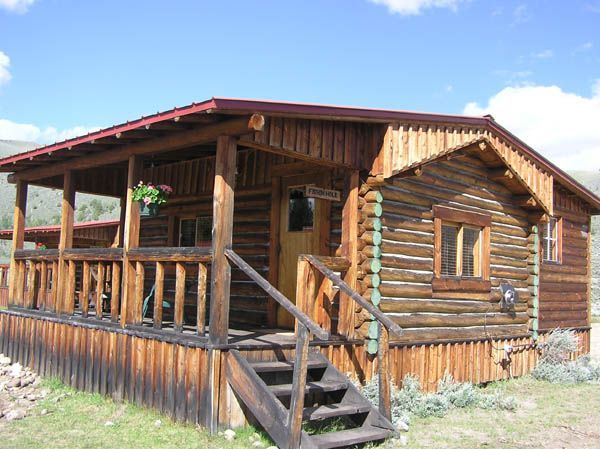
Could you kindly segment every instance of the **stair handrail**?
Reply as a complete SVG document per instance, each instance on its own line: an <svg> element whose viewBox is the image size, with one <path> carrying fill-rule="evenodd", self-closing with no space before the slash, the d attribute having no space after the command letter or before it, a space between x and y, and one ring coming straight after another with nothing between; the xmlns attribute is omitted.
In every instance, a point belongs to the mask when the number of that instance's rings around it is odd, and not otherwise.
<svg viewBox="0 0 600 449"><path fill-rule="evenodd" d="M378 321L379 331L378 365L379 385L379 410L387 419L391 420L391 381L389 361L389 332L393 332L397 337L402 335L402 328L372 304L366 300L339 276L322 262L318 256L310 255L301 255L298 260L304 260L317 270L342 292L370 313Z"/></svg>
<svg viewBox="0 0 600 449"><path fill-rule="evenodd" d="M293 315L298 322L302 324L319 339L324 340L330 338L330 333L322 328L303 312L291 301L264 278L236 253L229 247L224 251L227 258L236 265L249 277L286 310Z"/></svg>
<svg viewBox="0 0 600 449"><path fill-rule="evenodd" d="M224 252L225 256L238 267L286 310L293 315L297 323L297 329L296 350L292 384L293 388L290 400L290 405L286 427L288 438L288 444L286 449L300 449L302 437L302 414L307 376L308 364L308 354L311 332L317 337L325 341L331 334L322 328L263 277L230 248L226 248Z"/></svg>
<svg viewBox="0 0 600 449"><path fill-rule="evenodd" d="M310 255L301 255L301 257L308 261L311 265L332 282L332 284L375 317L375 319L384 325L387 330L398 336L401 336L403 332L402 328L398 325L384 313L365 299L332 270L322 263L318 256Z"/></svg>

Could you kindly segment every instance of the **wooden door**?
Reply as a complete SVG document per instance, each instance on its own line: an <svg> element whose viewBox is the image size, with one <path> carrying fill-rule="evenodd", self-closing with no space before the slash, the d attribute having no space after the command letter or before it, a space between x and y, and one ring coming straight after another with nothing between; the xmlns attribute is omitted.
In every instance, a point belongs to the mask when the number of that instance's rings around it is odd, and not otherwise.
<svg viewBox="0 0 600 449"><path fill-rule="evenodd" d="M304 192L305 185L313 185L325 188L328 176L321 174L299 175L291 176L282 178L281 184L280 207L280 242L278 289L295 304L298 254L314 254L321 255L325 249L323 244L327 238L322 235L330 230L327 222L329 209L327 201L305 197ZM284 328L294 328L294 320L292 316L278 305L277 314L277 326Z"/></svg>

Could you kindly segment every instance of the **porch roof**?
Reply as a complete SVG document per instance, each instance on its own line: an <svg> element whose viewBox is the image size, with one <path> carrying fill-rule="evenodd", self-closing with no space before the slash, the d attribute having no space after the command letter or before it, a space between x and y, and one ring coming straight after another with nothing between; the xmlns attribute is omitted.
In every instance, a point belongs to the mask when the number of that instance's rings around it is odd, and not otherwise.
<svg viewBox="0 0 600 449"><path fill-rule="evenodd" d="M592 206L593 210L600 211L600 198L497 123L491 116L470 116L383 109L287 102L213 97L208 100L173 109L112 126L86 135L48 145L0 159L0 172L19 172L57 163L93 153L116 149L154 137L160 137L187 130L192 126L214 124L233 116L261 113L272 116L283 116L359 122L384 123L407 121L484 127L507 140L542 168L552 174L557 182Z"/></svg>

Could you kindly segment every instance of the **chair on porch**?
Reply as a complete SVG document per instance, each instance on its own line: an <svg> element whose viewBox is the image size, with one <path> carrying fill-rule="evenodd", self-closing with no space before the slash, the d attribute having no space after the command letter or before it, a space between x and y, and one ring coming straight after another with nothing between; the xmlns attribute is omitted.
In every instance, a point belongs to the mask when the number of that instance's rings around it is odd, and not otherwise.
<svg viewBox="0 0 600 449"><path fill-rule="evenodd" d="M142 318L143 319L145 318L147 313L149 304L151 299L154 301L155 289L155 285L154 283L149 293L145 298L143 303ZM163 310L166 309L171 309L171 303L165 300L163 300Z"/></svg>

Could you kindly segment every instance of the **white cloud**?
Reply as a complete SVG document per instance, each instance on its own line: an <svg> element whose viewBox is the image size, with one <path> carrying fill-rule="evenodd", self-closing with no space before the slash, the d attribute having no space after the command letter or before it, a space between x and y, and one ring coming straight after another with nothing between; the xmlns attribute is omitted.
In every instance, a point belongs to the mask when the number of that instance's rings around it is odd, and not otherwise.
<svg viewBox="0 0 600 449"><path fill-rule="evenodd" d="M512 26L518 25L521 24L528 22L530 20L530 16L527 7L527 5L523 4L518 4L513 11L513 21Z"/></svg>
<svg viewBox="0 0 600 449"><path fill-rule="evenodd" d="M432 8L447 8L455 10L460 2L465 0L368 0L371 2L377 4L386 6L391 13L396 13L402 15L416 15L420 14L422 10Z"/></svg>
<svg viewBox="0 0 600 449"><path fill-rule="evenodd" d="M592 49L593 47L593 42L592 44L591 40L580 45L574 49L574 53L581 53L586 52Z"/></svg>
<svg viewBox="0 0 600 449"><path fill-rule="evenodd" d="M532 57L536 59L548 59L553 57L554 55L553 51L550 49L546 49L544 50L536 53L532 53Z"/></svg>
<svg viewBox="0 0 600 449"><path fill-rule="evenodd" d="M36 0L0 0L0 8L7 10L11 12L21 13L25 13L29 8Z"/></svg>
<svg viewBox="0 0 600 449"><path fill-rule="evenodd" d="M1 86L7 83L11 80L12 76L8 69L10 65L10 58L4 52L0 51L0 86Z"/></svg>
<svg viewBox="0 0 600 449"><path fill-rule="evenodd" d="M592 87L592 94L588 97L566 92L557 86L541 86L535 85L511 87L506 87L491 97L484 107L474 102L466 104L464 113L470 115L492 114L497 121L561 168L569 170L577 169L590 170L600 170L600 134L597 127L600 122L600 78Z"/></svg>
<svg viewBox="0 0 600 449"><path fill-rule="evenodd" d="M98 130L100 127L90 127L78 126L63 130L59 130L54 127L39 128L37 125L18 123L5 119L0 119L0 139L7 140L12 140L33 141L42 144L48 144L61 141L86 134Z"/></svg>

